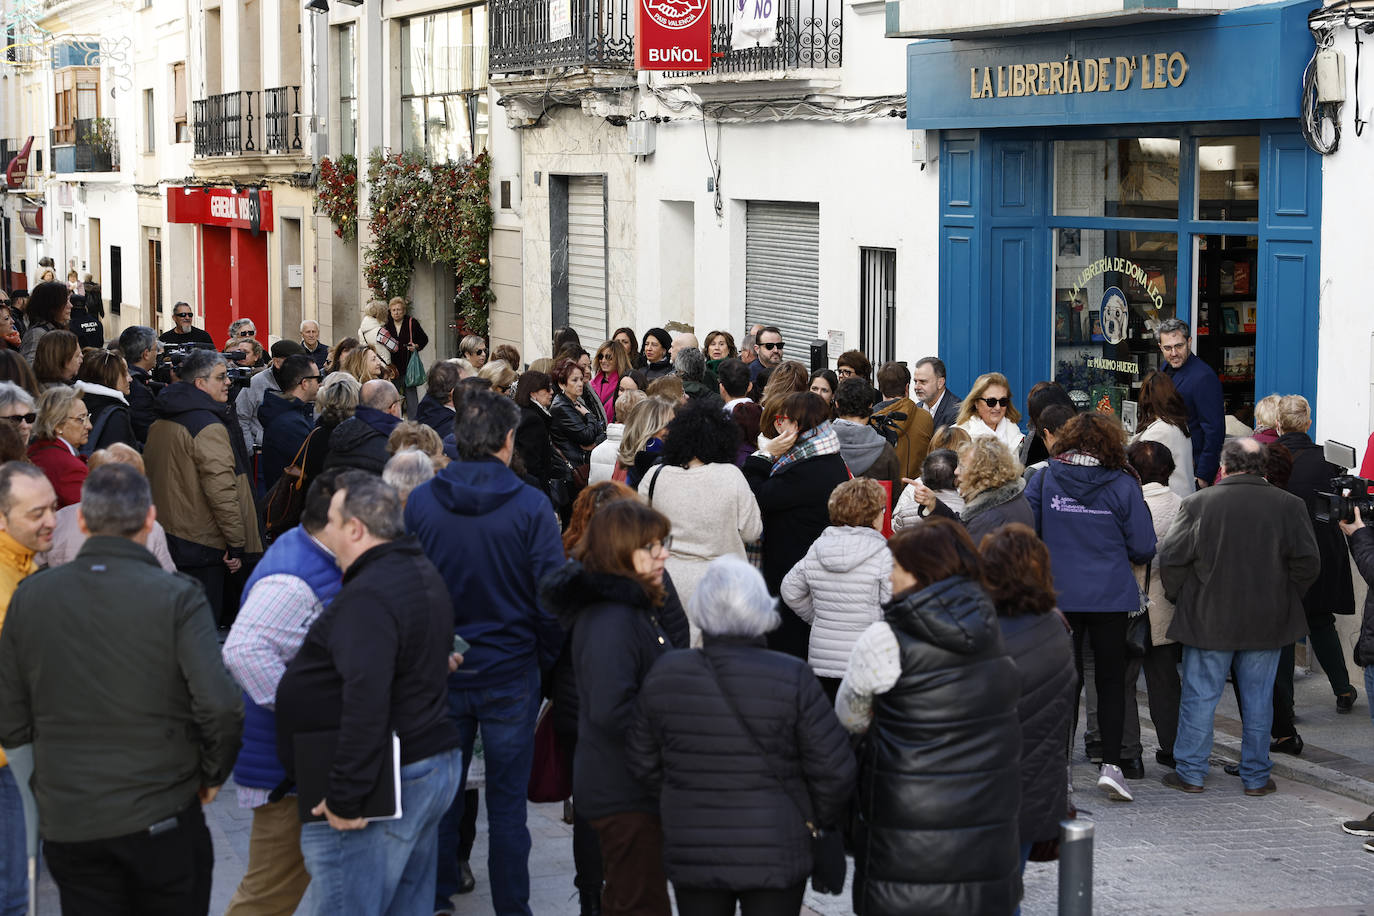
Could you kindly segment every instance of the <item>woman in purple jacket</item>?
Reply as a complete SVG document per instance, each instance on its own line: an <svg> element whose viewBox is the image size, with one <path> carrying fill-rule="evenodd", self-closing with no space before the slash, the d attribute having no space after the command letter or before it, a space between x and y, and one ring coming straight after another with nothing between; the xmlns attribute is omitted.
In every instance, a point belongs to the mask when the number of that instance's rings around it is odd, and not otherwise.
<svg viewBox="0 0 1374 916"><path fill-rule="evenodd" d="M1083 674L1083 643L1088 638L1094 654L1103 758L1098 784L1114 800L1133 801L1119 764L1124 712L1126 655L1125 646L1128 615L1139 611L1140 595L1131 567L1152 560L1157 540L1140 485L1125 457L1126 434L1118 422L1100 413L1079 414L1065 424L1056 440L1053 459L1025 488L1034 513L1037 531L1049 549L1060 606L1073 628L1075 662L1081 682Z"/></svg>

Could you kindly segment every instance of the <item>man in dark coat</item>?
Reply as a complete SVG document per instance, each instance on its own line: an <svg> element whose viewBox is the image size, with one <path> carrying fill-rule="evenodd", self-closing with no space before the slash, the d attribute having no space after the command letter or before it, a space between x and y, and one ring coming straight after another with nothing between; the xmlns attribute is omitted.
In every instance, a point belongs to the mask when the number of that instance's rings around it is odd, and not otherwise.
<svg viewBox="0 0 1374 916"><path fill-rule="evenodd" d="M329 451L324 464L324 468L344 466L381 474L390 455L387 446L389 435L401 421L401 397L389 381L374 378L362 386L359 405L353 416L340 423L330 436Z"/></svg>
<svg viewBox="0 0 1374 916"><path fill-rule="evenodd" d="M956 423L962 400L961 396L955 394L946 388L946 366L938 357L924 357L916 363L913 373L916 394L920 405L932 418L932 432L946 426L952 426Z"/></svg>
<svg viewBox="0 0 1374 916"><path fill-rule="evenodd" d="M1320 557L1304 501L1269 484L1264 477L1268 450L1254 439L1234 439L1222 448L1220 482L1184 500L1158 551L1159 571L1167 596L1177 607L1167 636L1183 645L1182 697L1175 751L1176 771L1165 774L1164 785L1187 792L1202 792L1212 745L1214 711L1233 664L1243 719L1241 778L1247 795L1266 795L1274 791L1268 747L1274 682L1282 648L1308 632L1301 598L1320 571Z"/></svg>
<svg viewBox="0 0 1374 916"><path fill-rule="evenodd" d="M1216 372L1200 358L1192 354L1190 344L1191 329L1186 322L1174 317L1163 322L1158 329L1159 345L1166 363L1162 371L1171 378L1186 407L1190 439L1193 446L1195 477L1200 488L1209 485L1216 475L1220 450L1225 437L1225 411L1222 387Z"/></svg>
<svg viewBox="0 0 1374 916"><path fill-rule="evenodd" d="M151 371L156 366L158 345L155 331L149 326L132 326L121 332L118 342L131 374L131 383L128 398L134 435L140 443L145 443L150 427L157 417L154 407L154 396L149 385Z"/></svg>
<svg viewBox="0 0 1374 916"><path fill-rule="evenodd" d="M461 377L458 367L445 359L431 366L427 374L425 395L418 403L415 419L435 430L442 440L453 432L456 390Z"/></svg>
<svg viewBox="0 0 1374 916"><path fill-rule="evenodd" d="M313 404L321 381L320 370L308 355L299 354L285 359L276 374L283 391L267 393L259 410L259 418L264 432L260 466L265 488L269 491L281 476L283 471L295 458L314 426Z"/></svg>
<svg viewBox="0 0 1374 916"><path fill-rule="evenodd" d="M128 465L112 464L94 470L84 484L79 517L90 535L72 562L25 579L14 593L0 638L0 744L10 748L33 744L37 771L33 782L44 841L44 857L59 888L63 913L207 914L209 908L214 851L201 806L211 803L229 774L240 745L243 711L239 691L221 663L212 614L200 586L186 577L165 572L145 546L155 518L148 480Z"/></svg>

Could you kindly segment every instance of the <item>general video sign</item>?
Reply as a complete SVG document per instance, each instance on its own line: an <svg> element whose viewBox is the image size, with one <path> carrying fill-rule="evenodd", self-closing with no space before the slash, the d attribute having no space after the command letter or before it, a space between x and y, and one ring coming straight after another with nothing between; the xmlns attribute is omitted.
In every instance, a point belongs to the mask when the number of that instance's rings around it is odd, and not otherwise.
<svg viewBox="0 0 1374 916"><path fill-rule="evenodd" d="M711 67L711 29L710 0L638 0L636 9L635 64L639 70L706 71Z"/></svg>

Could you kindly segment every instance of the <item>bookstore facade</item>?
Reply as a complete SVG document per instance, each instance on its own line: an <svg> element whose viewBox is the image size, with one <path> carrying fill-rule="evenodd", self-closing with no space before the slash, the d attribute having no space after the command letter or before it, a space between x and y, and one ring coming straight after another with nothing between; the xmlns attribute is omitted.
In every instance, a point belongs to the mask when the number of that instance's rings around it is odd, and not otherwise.
<svg viewBox="0 0 1374 916"><path fill-rule="evenodd" d="M1083 407L1109 405L1132 429L1141 380L1161 364L1156 328L1176 316L1194 328L1194 351L1222 377L1228 411L1245 418L1257 397L1273 391L1305 393L1315 404L1322 164L1301 137L1298 123L1301 76L1314 47L1305 16L1316 4L1308 0L1154 23L997 39L916 42L908 48L908 127L939 132L940 347L956 390L963 390L981 370L1001 368L1019 400L1035 381L1053 377Z"/></svg>

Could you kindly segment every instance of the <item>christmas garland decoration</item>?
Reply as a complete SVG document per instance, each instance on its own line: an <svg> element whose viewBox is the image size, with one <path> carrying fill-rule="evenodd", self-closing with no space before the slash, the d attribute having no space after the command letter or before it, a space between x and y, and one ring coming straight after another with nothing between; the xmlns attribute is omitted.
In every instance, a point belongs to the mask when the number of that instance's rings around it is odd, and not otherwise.
<svg viewBox="0 0 1374 916"><path fill-rule="evenodd" d="M318 208L336 225L335 234L347 242L357 237L357 159L351 155L344 155L336 162L327 157L321 160L316 199Z"/></svg>
<svg viewBox="0 0 1374 916"><path fill-rule="evenodd" d="M461 333L484 335L487 331L489 304L496 298L490 287L488 248L494 218L490 205L490 158L484 151L471 161L431 164L418 152L395 154L377 150L370 155L367 177L370 195L372 244L364 252L364 280L381 300L407 294L416 261L430 261L451 266L457 279L454 306Z"/></svg>

